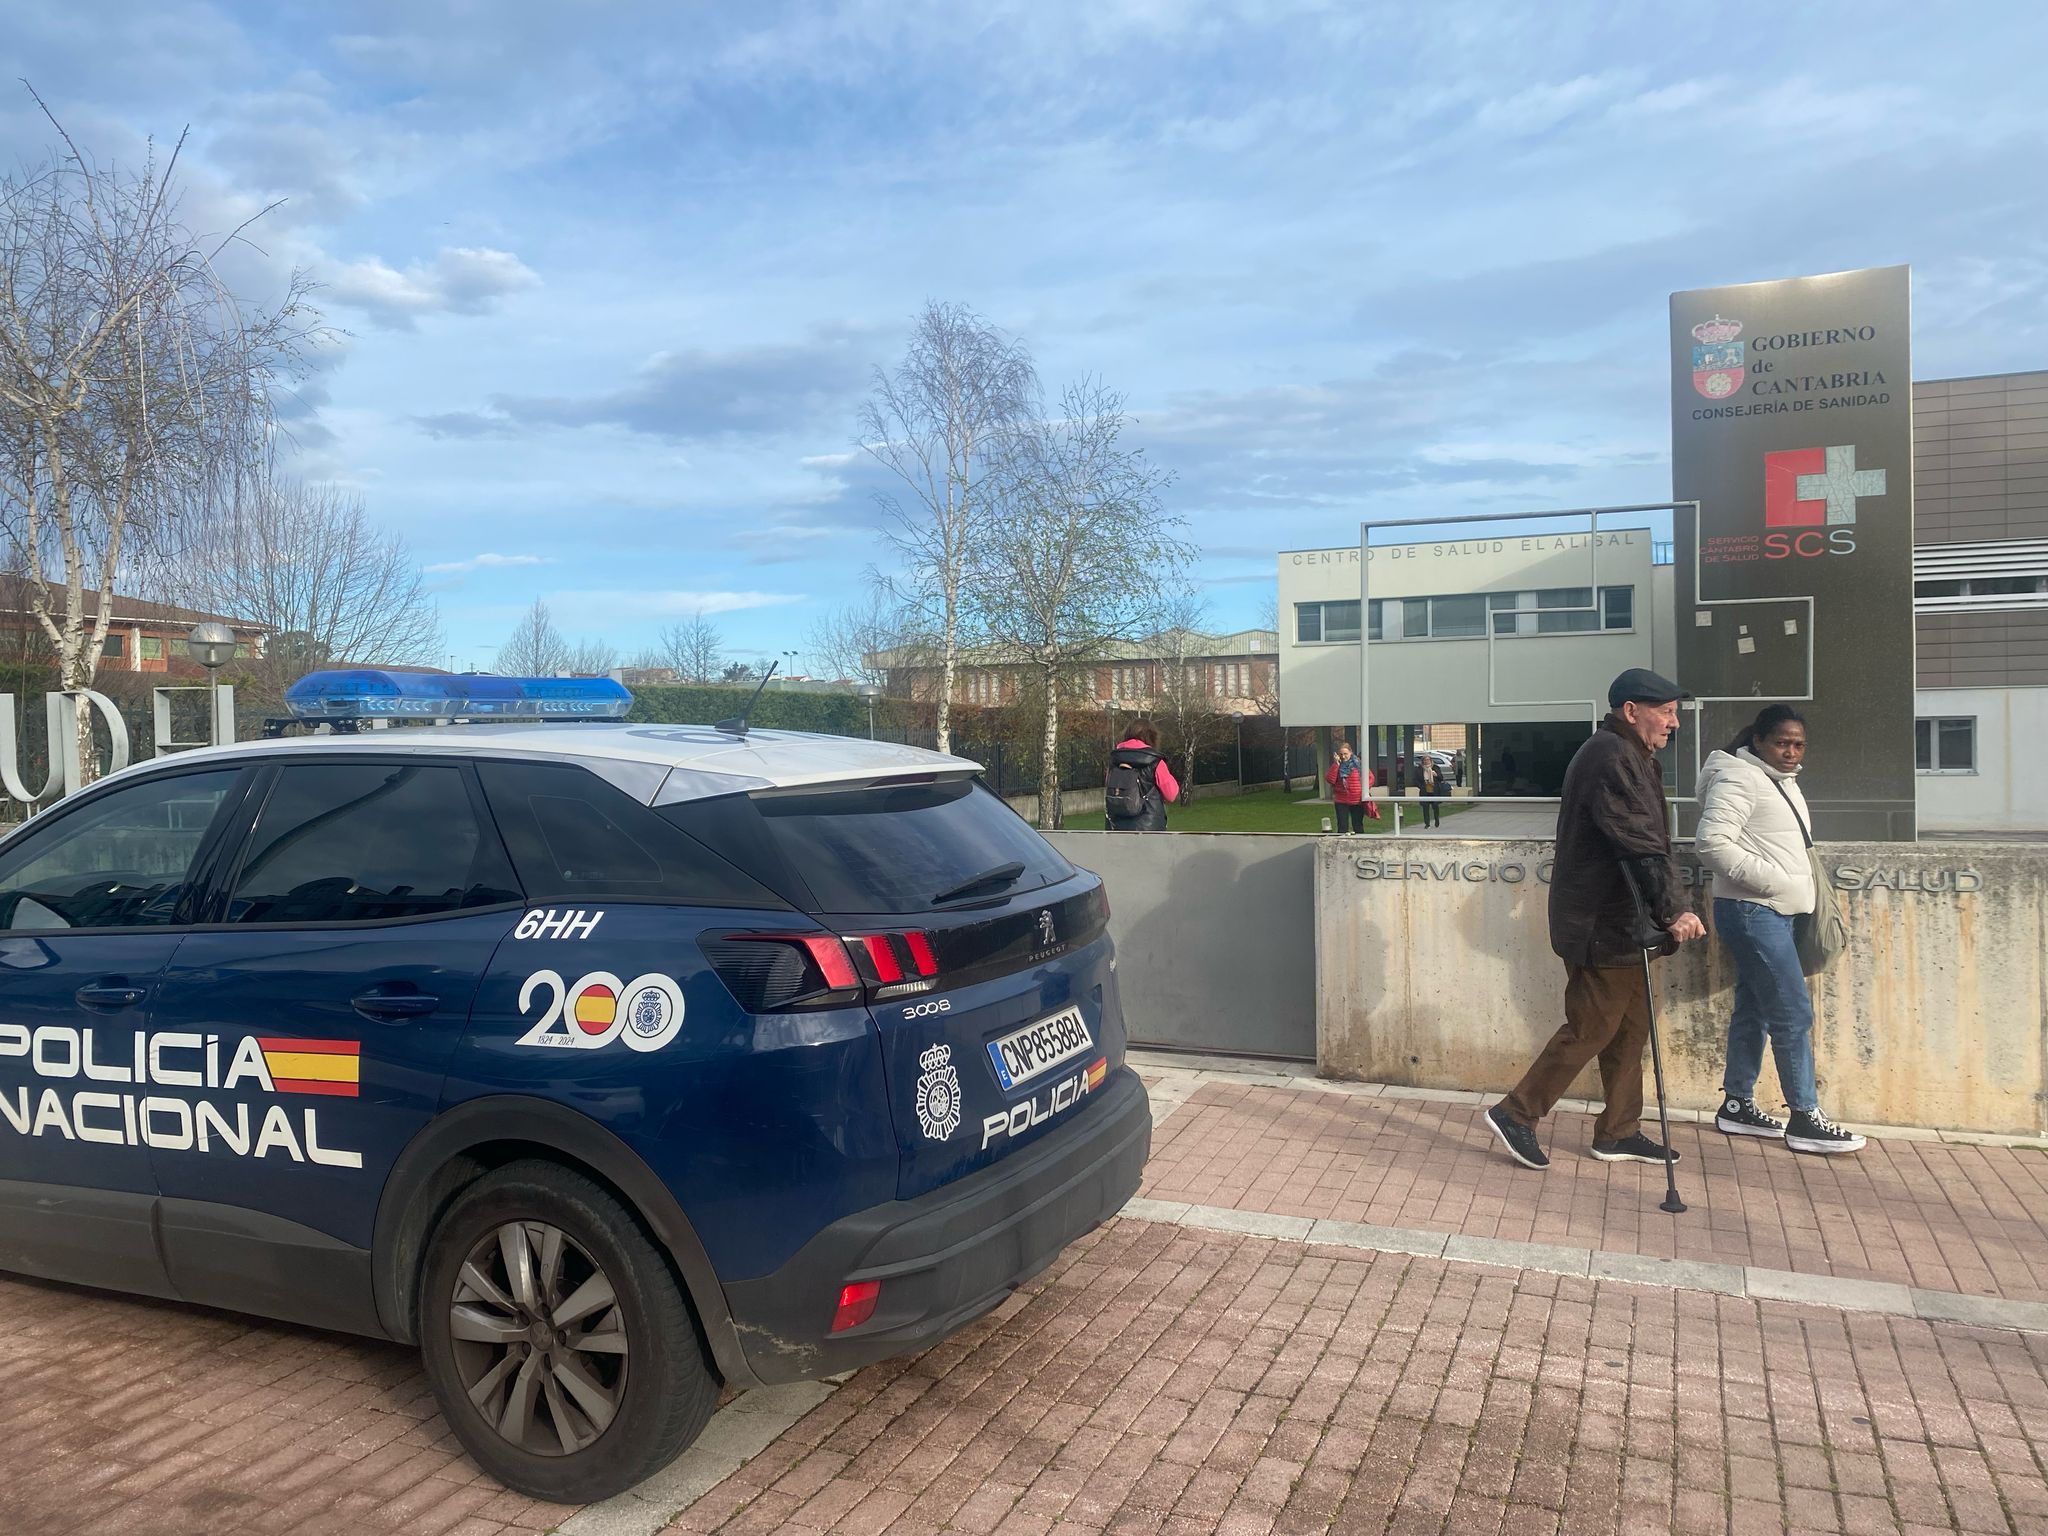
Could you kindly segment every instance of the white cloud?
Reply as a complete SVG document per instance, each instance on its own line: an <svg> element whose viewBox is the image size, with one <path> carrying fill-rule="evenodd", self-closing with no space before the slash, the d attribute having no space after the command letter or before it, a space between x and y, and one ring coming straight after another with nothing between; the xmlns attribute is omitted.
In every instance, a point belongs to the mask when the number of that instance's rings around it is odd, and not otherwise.
<svg viewBox="0 0 2048 1536"><path fill-rule="evenodd" d="M506 296L539 285L541 279L513 253L485 247L444 247L430 263L411 263L401 272L374 256L350 263L328 282L326 290L335 300L366 312L377 324L396 329L410 329L419 315L435 313L478 314L487 312Z"/></svg>
<svg viewBox="0 0 2048 1536"><path fill-rule="evenodd" d="M483 552L466 559L429 564L423 567L424 572L430 574L464 573L487 569L539 566L554 563L552 557L527 554L503 554L492 552Z"/></svg>

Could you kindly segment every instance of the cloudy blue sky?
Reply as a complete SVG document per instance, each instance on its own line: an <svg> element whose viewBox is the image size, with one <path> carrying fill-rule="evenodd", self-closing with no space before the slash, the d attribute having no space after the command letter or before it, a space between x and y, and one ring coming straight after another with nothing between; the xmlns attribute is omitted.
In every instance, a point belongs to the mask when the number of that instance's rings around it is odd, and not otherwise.
<svg viewBox="0 0 2048 1536"><path fill-rule="evenodd" d="M965 303L1025 339L1049 384L1090 372L1128 393L1142 443L1177 476L1167 498L1200 545L1217 625L1252 623L1270 589L1275 549L1354 541L1359 520L1659 499L1669 494L1664 315L1670 290L1899 261L1915 266L1916 374L1936 377L2048 366L2048 116L2035 65L2048 51L2048 9L2036 4L1404 5L1176 0L861 0L811 5L411 0L307 7L87 0L8 8L0 51L97 154L126 156L189 125L187 221L212 230L282 197L232 275L259 298L295 263L312 272L339 339L291 409L303 473L352 485L406 539L437 587L451 657L484 665L524 604L543 596L571 637L602 635L629 653L675 618L710 611L740 654L801 648L806 629L884 555L854 423L873 368L900 356L910 318L928 298ZM0 150L32 156L49 135L12 79L0 95Z"/></svg>

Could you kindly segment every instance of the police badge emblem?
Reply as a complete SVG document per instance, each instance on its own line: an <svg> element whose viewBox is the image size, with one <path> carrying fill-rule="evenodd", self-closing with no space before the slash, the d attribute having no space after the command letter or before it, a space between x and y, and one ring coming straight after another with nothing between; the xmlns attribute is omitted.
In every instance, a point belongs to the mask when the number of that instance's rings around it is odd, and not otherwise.
<svg viewBox="0 0 2048 1536"><path fill-rule="evenodd" d="M1697 392L1708 399L1719 400L1732 396L1739 390L1746 370L1745 344L1739 339L1743 323L1717 316L1692 328L1695 344L1692 349L1693 384Z"/></svg>
<svg viewBox="0 0 2048 1536"><path fill-rule="evenodd" d="M922 1132L929 1140L940 1141L948 1140L961 1124L961 1091L957 1071L951 1063L950 1045L936 1044L923 1051L918 1060L923 1072L917 1084L916 1110Z"/></svg>

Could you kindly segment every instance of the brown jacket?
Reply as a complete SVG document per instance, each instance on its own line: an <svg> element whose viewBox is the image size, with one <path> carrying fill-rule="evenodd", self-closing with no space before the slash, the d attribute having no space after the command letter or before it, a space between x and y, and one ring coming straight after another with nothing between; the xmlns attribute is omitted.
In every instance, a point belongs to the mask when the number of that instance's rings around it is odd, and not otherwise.
<svg viewBox="0 0 2048 1536"><path fill-rule="evenodd" d="M1668 928L1682 912L1677 871L1672 859L1661 773L1654 756L1628 733L1617 716L1609 715L1573 757L1563 784L1549 902L1551 946L1568 964L1579 966L1629 966L1640 962L1635 902L1622 867L1623 861L1648 861L1636 867L1646 877L1650 907L1659 927Z"/></svg>

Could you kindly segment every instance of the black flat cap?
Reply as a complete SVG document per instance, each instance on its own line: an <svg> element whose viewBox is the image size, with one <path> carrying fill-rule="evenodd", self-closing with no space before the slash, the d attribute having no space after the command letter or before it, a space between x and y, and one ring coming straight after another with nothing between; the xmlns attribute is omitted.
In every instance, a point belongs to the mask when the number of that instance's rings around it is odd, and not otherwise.
<svg viewBox="0 0 2048 1536"><path fill-rule="evenodd" d="M1661 704L1677 700L1689 700L1692 696L1670 680L1646 668L1631 668L1618 675L1611 684L1607 694L1610 708L1618 709L1626 702Z"/></svg>

